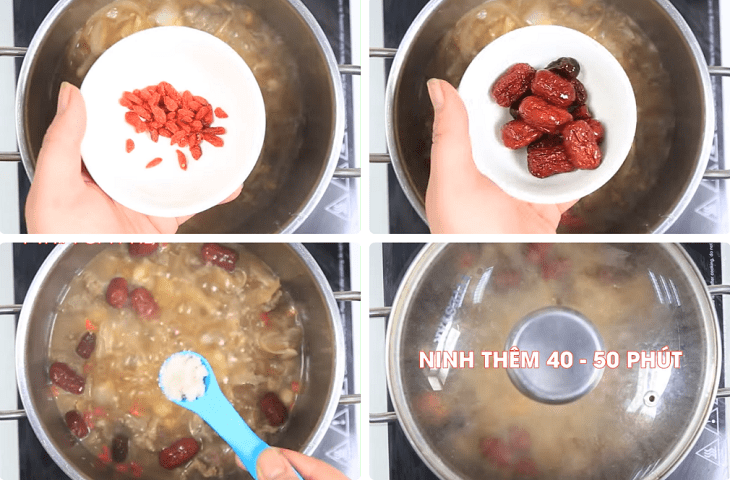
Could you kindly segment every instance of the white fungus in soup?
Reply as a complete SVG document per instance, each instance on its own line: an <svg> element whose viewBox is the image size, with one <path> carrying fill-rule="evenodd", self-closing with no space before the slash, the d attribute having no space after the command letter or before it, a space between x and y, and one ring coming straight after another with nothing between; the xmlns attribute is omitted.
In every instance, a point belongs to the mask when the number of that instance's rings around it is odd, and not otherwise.
<svg viewBox="0 0 730 480"><path fill-rule="evenodd" d="M274 445L287 428L286 415L274 424L261 402L287 412L295 408L303 380L302 329L293 301L269 267L242 247L231 248L212 244L169 244L156 247L143 245L114 245L101 250L70 283L68 292L58 307L49 352L50 363L66 367L86 381L82 393L73 394L56 384L51 386L61 418L68 413L77 424L82 417L90 431L78 442L109 468L126 469L137 468L153 478L181 478L190 480L243 475L235 463L235 455L227 444L198 416L168 400L158 384L161 366L169 356L182 351L195 351L210 363L223 393L243 419L264 440ZM158 458L161 451L182 439L193 439L201 448L191 460L173 470L163 469ZM123 459L115 458L117 451L124 451ZM95 339L93 346L88 342L89 336ZM68 424L72 433L77 426Z"/></svg>

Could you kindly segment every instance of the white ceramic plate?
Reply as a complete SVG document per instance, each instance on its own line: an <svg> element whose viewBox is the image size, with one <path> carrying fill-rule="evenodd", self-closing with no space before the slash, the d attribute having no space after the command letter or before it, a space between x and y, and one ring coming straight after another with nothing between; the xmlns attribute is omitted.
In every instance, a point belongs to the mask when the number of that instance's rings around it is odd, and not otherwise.
<svg viewBox="0 0 730 480"><path fill-rule="evenodd" d="M251 70L240 56L224 42L205 32L185 27L158 27L136 33L113 45L92 66L81 87L87 110L87 126L81 152L89 173L101 188L112 198L126 207L148 215L171 217L195 214L218 204L241 186L258 160L265 135L265 110L262 94ZM193 160L188 147L171 146L169 139L162 137L154 144L147 132L139 134L124 119L127 109L118 103L124 92L159 84L162 80L168 82L180 92L188 90L194 95L205 97L213 107L221 107L230 117L223 119L215 118L212 127L223 126L228 131L220 137L225 141L224 147L214 147L205 141L202 145L203 155L199 161ZM179 148L187 157L188 168L185 172L179 166L176 152ZM145 168L156 156L164 160L155 168ZM135 150L126 154L126 139L134 140Z"/></svg>
<svg viewBox="0 0 730 480"><path fill-rule="evenodd" d="M526 201L543 204L564 202L581 198L600 188L618 171L632 146L636 128L636 102L630 82L622 67L608 50L591 38L575 30L558 26L531 26L515 30L500 37L486 46L469 65L458 88L468 111L473 157L477 168L511 196ZM511 150L503 145L500 132L503 125L512 120L509 110L498 105L491 97L491 86L514 63L528 63L538 70L560 57L573 57L579 62L581 69L578 78L585 86L588 94L587 105L593 116L604 125L605 139L601 145L603 156L602 164L594 170L578 170L541 179L533 176L528 172L526 149Z"/></svg>

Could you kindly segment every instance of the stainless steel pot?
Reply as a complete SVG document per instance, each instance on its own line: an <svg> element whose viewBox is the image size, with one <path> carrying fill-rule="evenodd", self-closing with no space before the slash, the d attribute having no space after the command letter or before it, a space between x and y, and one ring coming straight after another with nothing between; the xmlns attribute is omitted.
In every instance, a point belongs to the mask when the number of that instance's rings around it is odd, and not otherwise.
<svg viewBox="0 0 730 480"><path fill-rule="evenodd" d="M299 0L246 0L245 4L251 7L281 35L297 62L303 93L305 125L300 143L287 152L272 152L275 146L266 142L257 169L265 168L279 172L279 177L255 182L256 168L245 186L246 194L235 201L198 214L180 229L180 233L286 233L294 231L313 210L323 195L334 173L344 136L344 101L340 73L359 73L359 69L350 65L338 66L328 40L312 15ZM16 126L20 155L28 177L33 178L36 160L44 134L54 115L58 89L63 78L59 75L68 41L93 13L111 0L61 0L50 12L36 33L26 53L21 49L0 49L0 54L25 54L19 80L16 101ZM341 176L359 176L359 171L343 169ZM14 155L0 155L0 159L16 159Z"/></svg>
<svg viewBox="0 0 730 480"><path fill-rule="evenodd" d="M327 280L310 254L300 245L270 244L252 245L245 246L269 265L280 278L282 285L290 294L302 314L306 382L310 385L299 398L297 408L292 411L287 434L280 439L280 446L312 454L324 436L334 415L340 396L344 374L344 338L337 305ZM65 244L54 249L39 270L30 287L20 314L16 340L16 371L21 399L29 421L40 442L55 462L74 480L89 480L108 477L112 474L95 468L94 457L80 445L70 446L68 440L68 430L48 389L49 345L57 306L67 292L70 280L105 246L101 245ZM358 295L344 295L345 299L358 299ZM4 417L19 417L23 412L17 412Z"/></svg>
<svg viewBox="0 0 730 480"><path fill-rule="evenodd" d="M535 459L532 478L637 478L654 480L667 477L689 453L701 433L712 410L716 396L730 397L730 389L717 390L722 364L721 334L711 295L730 293L730 286L707 286L688 254L679 245L571 245L552 254L522 246L432 244L425 247L413 261L398 289L391 311L376 309L370 316L390 315L386 339L387 382L396 415L373 415L370 422L398 420L411 444L427 466L441 479L514 478L519 458ZM540 350L545 343L551 351L559 344L569 344L586 332L603 341L590 345L620 352L660 350L666 345L683 353L681 369L626 368L625 355L616 369L604 368L595 383L592 351L586 367L580 367L577 355L573 366L559 371L545 365L548 356L541 356L539 369L486 369L480 351L508 351L516 337L520 350ZM474 369L420 368L420 351L475 351ZM561 326L527 336L529 322L554 322L555 311L563 313ZM514 432L527 432L515 453L495 453L494 444L513 441ZM552 389L577 395L556 405ZM587 274L600 289L588 289ZM546 383L539 375L559 375ZM582 349L580 342L560 351ZM595 258L590 267L579 258ZM508 295L518 292L522 301ZM475 440L487 437L485 445Z"/></svg>
<svg viewBox="0 0 730 480"><path fill-rule="evenodd" d="M633 210L622 211L605 233L661 233L668 229L687 206L702 178L728 178L728 171L705 172L712 145L715 122L715 112L709 73L728 75L728 69L707 66L698 43L686 22L668 0L605 0L611 5L628 14L646 33L657 47L671 80L673 96L670 100L675 106L676 131L667 158L656 158L664 164L658 169L659 179L641 198ZM386 131L388 148L396 175L408 199L421 218L426 221L424 202L429 173L428 161L431 142L428 126L434 117L426 89L427 76L438 76L438 72L425 72L443 35L453 29L458 20L486 0L431 0L418 15L406 33L395 55L386 89ZM561 230L568 232L590 231L590 212L584 219L588 227L561 225ZM654 156L656 152L642 151L641 156ZM618 209L609 203L605 209ZM633 185L625 185L627 192ZM383 161L377 155L374 161Z"/></svg>

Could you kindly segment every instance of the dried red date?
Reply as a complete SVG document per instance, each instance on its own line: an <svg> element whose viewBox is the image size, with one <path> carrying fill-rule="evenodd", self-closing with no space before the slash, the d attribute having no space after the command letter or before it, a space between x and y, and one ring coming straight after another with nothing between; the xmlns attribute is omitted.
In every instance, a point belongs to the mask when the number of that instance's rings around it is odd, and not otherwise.
<svg viewBox="0 0 730 480"><path fill-rule="evenodd" d="M159 462L161 466L167 469L173 469L186 463L196 455L199 450L199 445L195 439L188 437L182 438L160 452L159 457Z"/></svg>
<svg viewBox="0 0 730 480"><path fill-rule="evenodd" d="M109 282L106 293L106 301L112 306L116 308L121 308L126 304L128 297L128 287L127 282L124 278L116 277Z"/></svg>
<svg viewBox="0 0 730 480"><path fill-rule="evenodd" d="M560 138L555 136L551 136L530 145L527 150L527 163L529 172L534 176L540 178L545 178L560 173L567 173L575 170L576 168L568 159L565 149L561 142Z"/></svg>
<svg viewBox="0 0 730 480"><path fill-rule="evenodd" d="M428 424L435 426L443 425L448 420L449 410L438 392L429 391L419 394L416 400L416 410L423 421Z"/></svg>
<svg viewBox="0 0 730 480"><path fill-rule="evenodd" d="M86 332L81 338L76 348L76 352L80 357L88 360L95 349L96 343L96 335L92 332Z"/></svg>
<svg viewBox="0 0 730 480"><path fill-rule="evenodd" d="M576 168L583 169L594 169L598 167L602 160L602 153L597 143L595 133L589 124L583 120L579 120L566 125L562 132L563 136L563 144L569 160Z"/></svg>
<svg viewBox="0 0 730 480"><path fill-rule="evenodd" d="M121 463L125 461L127 457L128 453L129 444L129 440L127 436L122 434L118 434L112 439L111 456L112 460L117 463Z"/></svg>
<svg viewBox="0 0 730 480"><path fill-rule="evenodd" d="M268 392L260 399L260 407L271 426L279 426L284 424L288 417L288 412L287 408L279 398L277 394L273 392Z"/></svg>
<svg viewBox="0 0 730 480"><path fill-rule="evenodd" d="M128 249L129 255L132 257L137 257L148 256L152 254L157 251L159 244L157 243L132 243L134 244L129 244Z"/></svg>
<svg viewBox="0 0 730 480"><path fill-rule="evenodd" d="M514 455L510 448L500 439L492 437L480 439L479 444L482 455L492 464L498 467L508 467L513 463Z"/></svg>
<svg viewBox="0 0 730 480"><path fill-rule="evenodd" d="M573 120L572 115L566 110L550 104L541 98L534 96L528 96L520 103L519 112L525 122L542 131L548 133L557 133L561 126L565 125Z"/></svg>
<svg viewBox="0 0 730 480"><path fill-rule="evenodd" d="M593 131L595 135L596 139L596 143L600 145L603 141L605 136L605 131L603 126L601 122L592 118L591 118L586 120L586 121Z"/></svg>
<svg viewBox="0 0 730 480"><path fill-rule="evenodd" d="M521 281L521 275L519 271L515 270L504 270L506 271L501 271L494 274L492 279L495 290L499 292L503 292L508 291L519 286Z"/></svg>
<svg viewBox="0 0 730 480"><path fill-rule="evenodd" d="M527 146L543 136L543 132L520 120L513 120L504 125L501 130L502 140L506 147L512 149L519 149Z"/></svg>
<svg viewBox="0 0 730 480"><path fill-rule="evenodd" d="M531 440L529 432L526 430L515 426L511 426L509 430L509 445L513 450L518 451L526 451L530 449L531 445Z"/></svg>
<svg viewBox="0 0 730 480"><path fill-rule="evenodd" d="M136 311L139 316L146 319L154 318L159 312L159 307L152 295L148 290L143 287L140 287L133 290L130 295L132 308Z"/></svg>
<svg viewBox="0 0 730 480"><path fill-rule="evenodd" d="M580 74L580 65L573 57L562 57L547 65L546 69L561 76L569 80L575 79Z"/></svg>
<svg viewBox="0 0 730 480"><path fill-rule="evenodd" d="M54 362L49 369L49 375L51 382L60 388L70 393L78 395L83 393L85 385L85 379L70 368L66 363L60 362Z"/></svg>
<svg viewBox="0 0 730 480"><path fill-rule="evenodd" d="M533 94L542 98L552 104L561 107L566 108L574 103L576 99L576 92L572 83L559 75L547 70L538 70L531 84L531 90Z"/></svg>
<svg viewBox="0 0 730 480"><path fill-rule="evenodd" d="M575 91L576 96L575 97L575 101L573 105L579 106L585 104L588 96L585 87L582 82L576 78L571 81L572 85Z"/></svg>
<svg viewBox="0 0 730 480"><path fill-rule="evenodd" d="M519 63L512 66L501 76L497 80L492 87L492 96L499 105L503 107L508 107L525 94L529 89L535 74L535 69L526 63Z"/></svg>
<svg viewBox="0 0 730 480"><path fill-rule="evenodd" d="M82 415L79 411L75 410L71 410L65 414L65 420L66 424L69 429L77 438L82 439L89 433L89 429Z"/></svg>
<svg viewBox="0 0 730 480"><path fill-rule="evenodd" d="M211 263L222 268L231 273L235 268L238 257L238 253L234 250L222 246L218 244L204 244L201 250L201 257L205 263Z"/></svg>
<svg viewBox="0 0 730 480"><path fill-rule="evenodd" d="M577 108L572 111L573 118L576 120L580 119L585 120L586 120L593 117L592 116L589 109L588 109L587 105L583 104Z"/></svg>
<svg viewBox="0 0 730 480"><path fill-rule="evenodd" d="M534 478L539 477L540 473L534 461L528 458L520 458L515 465L515 470L516 474L523 477Z"/></svg>

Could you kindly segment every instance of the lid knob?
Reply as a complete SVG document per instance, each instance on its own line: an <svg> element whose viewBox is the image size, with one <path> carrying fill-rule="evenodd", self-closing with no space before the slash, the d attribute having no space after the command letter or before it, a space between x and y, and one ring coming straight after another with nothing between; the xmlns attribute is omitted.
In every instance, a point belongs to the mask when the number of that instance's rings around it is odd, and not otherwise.
<svg viewBox="0 0 730 480"><path fill-rule="evenodd" d="M509 335L505 349L508 350L516 346L520 351L539 352L539 363L537 368L529 368L507 369L509 376L514 385L523 393L534 400L551 404L561 404L574 401L591 391L599 382L604 371L593 367L594 352L603 350L603 340L594 325L579 312L565 307L546 307L530 313L514 326ZM546 362L551 359L551 355L555 355L552 359L550 366ZM554 368L555 361L559 364L559 368Z"/></svg>

